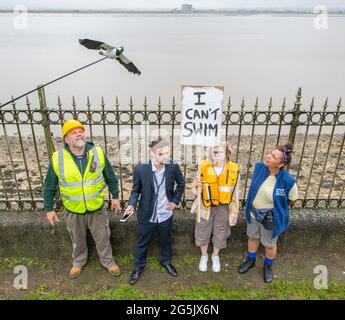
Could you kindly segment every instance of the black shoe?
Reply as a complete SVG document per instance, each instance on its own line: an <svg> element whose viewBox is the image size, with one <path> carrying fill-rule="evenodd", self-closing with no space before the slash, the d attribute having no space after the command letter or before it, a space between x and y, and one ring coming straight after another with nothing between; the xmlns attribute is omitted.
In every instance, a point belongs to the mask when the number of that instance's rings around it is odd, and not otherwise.
<svg viewBox="0 0 345 320"><path fill-rule="evenodd" d="M131 275L130 280L130 284L133 285L139 280L140 275L142 271L136 270L134 270Z"/></svg>
<svg viewBox="0 0 345 320"><path fill-rule="evenodd" d="M249 269L250 269L254 267L255 267L255 263L256 259L251 259L247 257L245 261L239 266L238 271L241 274L243 274L249 271Z"/></svg>
<svg viewBox="0 0 345 320"><path fill-rule="evenodd" d="M170 263L168 264L162 264L163 267L167 270L169 274L175 277L177 277L177 271L174 266Z"/></svg>
<svg viewBox="0 0 345 320"><path fill-rule="evenodd" d="M273 276L274 278L273 272L272 265L270 265L264 264L264 270L263 268L264 273L263 271L264 281L267 283L271 283L273 280Z"/></svg>

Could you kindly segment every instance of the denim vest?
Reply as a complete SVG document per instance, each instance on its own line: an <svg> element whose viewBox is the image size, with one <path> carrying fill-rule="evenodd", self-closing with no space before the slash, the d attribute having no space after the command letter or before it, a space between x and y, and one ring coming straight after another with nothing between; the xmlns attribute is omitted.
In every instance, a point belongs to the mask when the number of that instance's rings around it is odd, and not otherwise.
<svg viewBox="0 0 345 320"><path fill-rule="evenodd" d="M289 217L288 196L291 189L294 185L295 181L294 177L283 168L275 175L276 179L276 184L274 188L273 195L273 201L274 205L273 209L274 221L274 225L272 238L277 237L287 229L289 225ZM246 213L246 219L247 223L250 223L250 215L252 204L259 189L264 182L270 174L268 169L266 165L262 162L258 162L255 166L251 183L246 201L245 211Z"/></svg>

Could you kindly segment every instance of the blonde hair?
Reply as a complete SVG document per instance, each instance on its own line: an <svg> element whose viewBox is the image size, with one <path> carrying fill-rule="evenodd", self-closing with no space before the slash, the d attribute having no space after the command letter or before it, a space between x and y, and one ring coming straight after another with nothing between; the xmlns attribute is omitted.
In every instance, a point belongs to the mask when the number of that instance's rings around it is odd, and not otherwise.
<svg viewBox="0 0 345 320"><path fill-rule="evenodd" d="M207 160L209 160L212 164L213 162L212 151L213 153L214 148L223 147L225 149L226 157L226 162L230 162L231 161L232 153L233 151L230 143L228 142L224 142L219 145L220 146L210 147L208 149L208 155Z"/></svg>

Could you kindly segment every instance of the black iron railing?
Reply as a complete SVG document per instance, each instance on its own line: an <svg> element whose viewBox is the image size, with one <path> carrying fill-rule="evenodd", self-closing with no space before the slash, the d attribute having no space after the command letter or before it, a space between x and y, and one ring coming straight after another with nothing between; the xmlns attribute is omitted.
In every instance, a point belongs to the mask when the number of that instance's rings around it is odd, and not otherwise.
<svg viewBox="0 0 345 320"><path fill-rule="evenodd" d="M180 165L187 183L187 187L180 208L189 208L193 199L190 189L190 185L197 171L197 163L196 148L192 146L181 146L179 139L181 114L174 97L169 107L163 106L160 98L155 108L149 108L146 97L142 106L135 108L132 98L126 106L120 105L118 98L111 107L106 107L103 97L99 105L91 105L88 97L85 106L78 106L73 96L71 108L63 107L59 97L56 106L48 108L43 88L38 89L39 107L33 108L28 98L20 107L15 103L0 110L0 211L18 210L23 211L35 211L43 208L42 187L48 164L55 149L62 147L61 130L64 121L72 118L77 119L85 125L89 141L102 146L107 154L119 179L123 208L130 194L134 166L139 162L147 161L150 156L148 145L150 139L159 135L167 137L171 140L171 155ZM265 154L281 143L289 141L295 144L293 160L288 170L296 177L300 196L294 207L303 208L345 208L344 192L345 188L345 111L341 104L341 98L336 106L328 106L328 98L322 106L315 106L314 98L307 108L302 108L301 88L299 89L293 106L287 106L285 98L281 105L277 106L270 100L268 106L262 107L257 99L254 107L247 108L244 101L238 106L232 106L230 98L223 108L223 138L231 142L233 149L233 161L239 162L241 175L241 202L243 207L249 186L253 167L257 161L263 161Z"/></svg>

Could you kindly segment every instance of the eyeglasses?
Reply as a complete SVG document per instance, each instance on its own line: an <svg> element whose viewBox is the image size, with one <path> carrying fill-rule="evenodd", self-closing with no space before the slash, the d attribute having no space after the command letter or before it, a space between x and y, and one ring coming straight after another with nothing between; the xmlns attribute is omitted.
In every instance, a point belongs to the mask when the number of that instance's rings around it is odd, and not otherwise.
<svg viewBox="0 0 345 320"><path fill-rule="evenodd" d="M213 151L213 154L216 155L220 154L224 154L224 152L222 151Z"/></svg>

